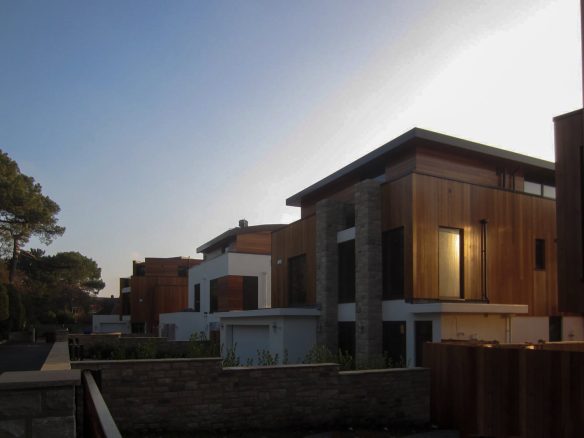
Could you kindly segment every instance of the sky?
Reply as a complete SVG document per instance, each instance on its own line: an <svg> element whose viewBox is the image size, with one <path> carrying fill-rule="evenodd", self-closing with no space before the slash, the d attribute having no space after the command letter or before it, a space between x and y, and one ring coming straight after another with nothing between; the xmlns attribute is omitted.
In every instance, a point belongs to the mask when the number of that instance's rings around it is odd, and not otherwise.
<svg viewBox="0 0 584 438"><path fill-rule="evenodd" d="M251 224L288 223L299 218L299 208L285 206L285 199L415 126L553 161L553 117L582 107L582 69L579 0L434 0L156 1L142 0L60 1L0 0L0 147L60 205L59 222L67 231L46 248L33 238L27 247L40 247L51 253L76 250L98 262L106 287L100 295L118 295L118 278L131 275L132 261L150 257L201 257L196 248L245 219Z"/></svg>

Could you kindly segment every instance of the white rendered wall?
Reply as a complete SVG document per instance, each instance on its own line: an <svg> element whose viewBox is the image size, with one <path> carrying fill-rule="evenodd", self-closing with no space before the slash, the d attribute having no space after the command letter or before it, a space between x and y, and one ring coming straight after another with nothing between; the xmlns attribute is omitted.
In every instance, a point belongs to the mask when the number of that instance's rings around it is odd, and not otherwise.
<svg viewBox="0 0 584 438"><path fill-rule="evenodd" d="M470 340L497 341L501 343L505 343L507 338L507 315L491 314L484 315L480 314L465 315L457 314L442 315L441 327L442 335L442 340Z"/></svg>
<svg viewBox="0 0 584 438"><path fill-rule="evenodd" d="M522 343L527 342L536 343L540 340L547 341L549 340L549 321L548 317L511 317L511 343Z"/></svg>
<svg viewBox="0 0 584 438"><path fill-rule="evenodd" d="M346 303L338 304L338 322L354 322L356 315L356 307L354 302L352 303Z"/></svg>
<svg viewBox="0 0 584 438"><path fill-rule="evenodd" d="M121 317L118 315L93 315L92 320L92 331L95 333L105 333L120 332L126 334L130 333L131 329L129 319L126 317L119 318Z"/></svg>
<svg viewBox="0 0 584 438"><path fill-rule="evenodd" d="M577 316L567 316L562 318L562 335L563 341L580 341L584 340L584 318Z"/></svg>
<svg viewBox="0 0 584 438"><path fill-rule="evenodd" d="M165 324L175 324L175 341L188 341L191 337L192 334L197 333L204 332L201 328L205 326L201 322L201 314L194 312L175 312L171 313L163 313L159 315L159 336L162 336L162 332Z"/></svg>
<svg viewBox="0 0 584 438"><path fill-rule="evenodd" d="M292 364L297 363L302 363L308 353L316 344L317 318L282 318L283 334L283 338L284 342L283 347L281 358L287 353L288 363Z"/></svg>

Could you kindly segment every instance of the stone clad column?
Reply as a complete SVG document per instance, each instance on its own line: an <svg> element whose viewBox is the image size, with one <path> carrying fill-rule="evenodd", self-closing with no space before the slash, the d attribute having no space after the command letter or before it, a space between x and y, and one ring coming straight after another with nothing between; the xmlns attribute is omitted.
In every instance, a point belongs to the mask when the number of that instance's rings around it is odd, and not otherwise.
<svg viewBox="0 0 584 438"><path fill-rule="evenodd" d="M356 262L356 339L356 364L366 364L372 358L381 356L382 352L382 252L381 229L381 193L379 183L373 180L365 180L355 185L355 240Z"/></svg>
<svg viewBox="0 0 584 438"><path fill-rule="evenodd" d="M343 216L343 203L334 200L326 199L316 203L316 302L320 309L321 314L319 320L317 331L317 344L325 345L332 353L336 354L338 347L338 252L337 233L341 228Z"/></svg>

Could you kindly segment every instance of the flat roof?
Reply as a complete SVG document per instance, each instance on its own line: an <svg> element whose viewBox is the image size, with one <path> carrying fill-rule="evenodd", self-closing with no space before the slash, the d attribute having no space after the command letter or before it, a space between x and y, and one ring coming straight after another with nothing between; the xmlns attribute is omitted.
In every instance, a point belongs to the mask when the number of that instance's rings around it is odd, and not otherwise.
<svg viewBox="0 0 584 438"><path fill-rule="evenodd" d="M318 309L311 307L292 307L288 308L269 308L250 310L243 310L224 312L218 312L214 314L221 319L226 318L232 318L236 319L243 318L279 317L316 317L320 315L320 311Z"/></svg>
<svg viewBox="0 0 584 438"><path fill-rule="evenodd" d="M401 148L405 148L416 139L424 140L475 153L516 162L543 169L554 171L555 167L554 163L536 158L466 140L415 127L346 166L290 197L286 201L286 205L293 206L300 206L303 198L350 174L384 156Z"/></svg>
<svg viewBox="0 0 584 438"><path fill-rule="evenodd" d="M230 229L216 237L207 242L196 249L197 252L201 253L237 235L244 234L267 231L275 231L285 226L285 224L262 224L264 225L247 226L242 228L238 227Z"/></svg>

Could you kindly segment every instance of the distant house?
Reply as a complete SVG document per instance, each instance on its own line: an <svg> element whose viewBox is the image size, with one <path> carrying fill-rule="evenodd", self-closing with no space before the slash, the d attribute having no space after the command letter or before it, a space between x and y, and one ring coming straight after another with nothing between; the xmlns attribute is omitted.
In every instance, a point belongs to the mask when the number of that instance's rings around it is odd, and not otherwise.
<svg viewBox="0 0 584 438"><path fill-rule="evenodd" d="M170 258L146 258L144 262L133 262L133 275L129 279L120 279L121 315L130 315L131 333L152 334L157 335L159 331L159 317L160 313L179 311L188 308L188 269L202 262L202 260L193 259L182 257L174 257Z"/></svg>
<svg viewBox="0 0 584 438"><path fill-rule="evenodd" d="M120 303L120 299L112 296L109 298L98 298L96 304L94 304L94 311L92 315L92 333L121 333L126 334L130 333L130 315L121 315Z"/></svg>
<svg viewBox="0 0 584 438"><path fill-rule="evenodd" d="M242 220L236 228L230 229L196 249L205 256L202 262L188 271L188 304L183 312L167 312L160 315L159 335L175 340L188 340L193 334L219 343L220 329L218 312L223 312L269 308L271 304L271 277L270 266L271 238L272 232L284 226L279 224L248 226L247 221Z"/></svg>
<svg viewBox="0 0 584 438"><path fill-rule="evenodd" d="M332 351L347 350L361 363L387 353L394 361L420 365L423 342L447 339L512 342L584 339L583 317L562 314L558 305L556 258L555 176L553 163L421 129L415 128L289 198L286 205L301 207L301 219L272 234L272 308L305 308L311 306L318 311L317 340Z"/></svg>

